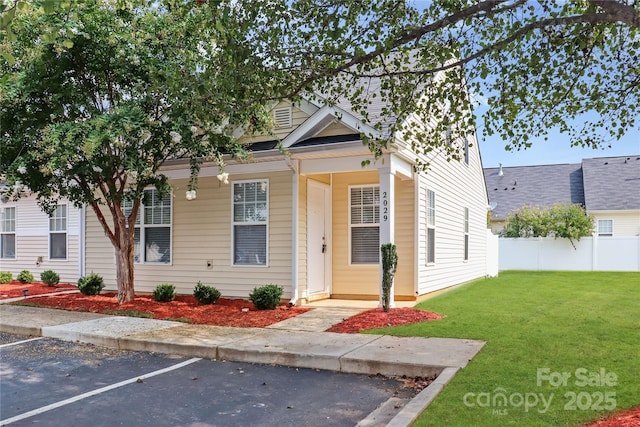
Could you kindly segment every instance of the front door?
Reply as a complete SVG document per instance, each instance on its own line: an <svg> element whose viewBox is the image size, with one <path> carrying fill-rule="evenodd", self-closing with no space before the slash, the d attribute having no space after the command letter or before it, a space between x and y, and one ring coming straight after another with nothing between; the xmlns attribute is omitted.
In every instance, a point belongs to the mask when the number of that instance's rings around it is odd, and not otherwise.
<svg viewBox="0 0 640 427"><path fill-rule="evenodd" d="M331 220L330 211L330 186L317 181L307 180L307 283L309 298L318 297L328 297L330 290L331 267L330 242Z"/></svg>

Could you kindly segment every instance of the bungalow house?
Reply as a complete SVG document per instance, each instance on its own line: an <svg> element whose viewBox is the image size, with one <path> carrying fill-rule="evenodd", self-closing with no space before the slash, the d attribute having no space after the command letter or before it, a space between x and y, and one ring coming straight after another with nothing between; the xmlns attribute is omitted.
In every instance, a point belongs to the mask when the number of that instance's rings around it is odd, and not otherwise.
<svg viewBox="0 0 640 427"><path fill-rule="evenodd" d="M380 243L395 242L399 258L393 295L395 300L415 301L427 293L487 276L487 214L488 200L477 141L471 138L450 143L459 145L463 158L459 161L449 161L435 150L427 160L431 165L427 173L414 171L416 155L407 141L398 136L377 161L361 140L361 133L380 135L374 128L367 125L344 105L325 106L319 101L281 102L271 110L276 126L275 134L285 150L279 150L273 136L240 135L252 153L253 162L227 162L224 177L216 164L202 164L197 193L188 192L189 164L178 160L169 162L163 167L173 189L172 197L158 199L153 188L148 189L150 203L142 208L136 229L135 286L137 292L151 292L159 283L173 283L179 293L191 293L197 281L217 287L225 297L247 297L254 287L270 283L279 284L293 303L328 298L379 299L380 280ZM53 236L61 226L38 211L30 198L2 205L3 236L13 230L15 253L3 252L0 270L55 269L65 281L74 281L86 272L96 272L105 278L106 290L116 289L115 255L113 249L91 209L76 210L65 204L67 257L64 265L51 251L60 238Z"/></svg>
<svg viewBox="0 0 640 427"><path fill-rule="evenodd" d="M582 205L596 219L596 233L600 236L640 236L640 155L583 159L581 163L573 164L541 165L511 167L485 168L484 172L492 213L491 229L496 234L502 229L509 214L524 206L548 207L557 203L576 203Z"/></svg>

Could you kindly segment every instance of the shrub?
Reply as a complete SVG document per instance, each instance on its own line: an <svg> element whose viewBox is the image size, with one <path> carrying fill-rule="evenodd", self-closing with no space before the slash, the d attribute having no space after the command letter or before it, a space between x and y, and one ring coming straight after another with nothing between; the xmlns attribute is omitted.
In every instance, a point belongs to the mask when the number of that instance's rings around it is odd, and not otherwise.
<svg viewBox="0 0 640 427"><path fill-rule="evenodd" d="M13 277L11 272L1 272L0 270L0 284L9 283L13 280Z"/></svg>
<svg viewBox="0 0 640 427"><path fill-rule="evenodd" d="M213 287L204 285L199 281L194 289L193 294L197 301L201 304L215 304L221 295L220 291Z"/></svg>
<svg viewBox="0 0 640 427"><path fill-rule="evenodd" d="M52 270L45 270L47 271L43 271L40 275L41 281L49 286L53 286L59 283L60 279L59 275L55 272Z"/></svg>
<svg viewBox="0 0 640 427"><path fill-rule="evenodd" d="M176 293L174 285L168 283L164 283L159 285L154 289L153 294L155 300L159 302L169 302L175 299Z"/></svg>
<svg viewBox="0 0 640 427"><path fill-rule="evenodd" d="M82 294L87 295L95 295L99 293L104 287L104 281L102 277L98 274L93 272L88 275L80 278L78 281L78 288Z"/></svg>
<svg viewBox="0 0 640 427"><path fill-rule="evenodd" d="M23 270L18 274L17 279L20 283L24 284L31 283L34 281L34 276L27 270Z"/></svg>
<svg viewBox="0 0 640 427"><path fill-rule="evenodd" d="M276 308L280 302L283 292L282 287L274 284L270 284L259 287L257 287L249 294L249 299L259 311L268 309L272 310Z"/></svg>

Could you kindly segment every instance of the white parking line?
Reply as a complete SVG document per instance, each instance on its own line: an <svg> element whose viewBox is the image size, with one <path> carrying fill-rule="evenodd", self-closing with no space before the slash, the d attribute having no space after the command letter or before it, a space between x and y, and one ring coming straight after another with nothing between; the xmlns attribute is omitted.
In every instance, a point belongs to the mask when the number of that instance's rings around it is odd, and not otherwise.
<svg viewBox="0 0 640 427"><path fill-rule="evenodd" d="M193 358L169 367L146 374L117 383L98 389L67 399L12 417L5 420L0 420L0 426L4 426L57 408L70 404L89 397L96 395L148 378L172 371L196 362L202 360L201 358Z"/></svg>
<svg viewBox="0 0 640 427"><path fill-rule="evenodd" d="M14 342L0 345L0 349L11 346L18 345L29 342L42 339L45 337L38 337L30 339Z"/></svg>

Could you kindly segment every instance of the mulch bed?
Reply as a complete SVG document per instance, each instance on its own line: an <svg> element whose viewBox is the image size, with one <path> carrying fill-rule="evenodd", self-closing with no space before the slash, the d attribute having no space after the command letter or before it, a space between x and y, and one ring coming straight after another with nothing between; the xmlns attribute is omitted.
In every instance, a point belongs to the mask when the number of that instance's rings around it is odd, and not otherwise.
<svg viewBox="0 0 640 427"><path fill-rule="evenodd" d="M23 290L27 289L29 296L34 295L38 295L68 290L73 290L78 288L71 284L59 284L51 286L41 283L35 283L23 284L15 280L7 284L0 284L0 299L6 299L20 297L24 297Z"/></svg>
<svg viewBox="0 0 640 427"><path fill-rule="evenodd" d="M603 420L599 420L587 425L586 427L636 427L640 426L640 405L635 407L615 413L607 418Z"/></svg>
<svg viewBox="0 0 640 427"><path fill-rule="evenodd" d="M357 333L369 329L403 325L408 324L441 319L446 317L440 314L412 308L391 308L389 312L385 312L380 308L375 308L351 317L338 324L335 325L328 329L327 332L350 333Z"/></svg>

